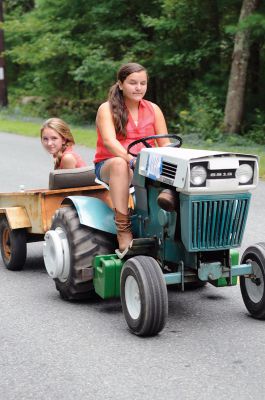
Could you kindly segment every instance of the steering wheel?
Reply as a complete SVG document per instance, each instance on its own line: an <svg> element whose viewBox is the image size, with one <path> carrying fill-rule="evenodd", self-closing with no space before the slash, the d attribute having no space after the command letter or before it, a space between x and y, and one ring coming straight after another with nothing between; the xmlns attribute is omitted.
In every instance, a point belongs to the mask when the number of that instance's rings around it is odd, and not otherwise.
<svg viewBox="0 0 265 400"><path fill-rule="evenodd" d="M154 139L165 138L172 138L176 139L176 142L170 144L164 147L181 147L182 143L182 138L174 134L167 134L165 135L155 135L149 136L142 138L136 140L129 144L128 148L127 149L127 153L133 156L133 157L137 157L137 154L133 153L130 149L139 143L143 143L146 148L150 148L152 147L148 142L148 140Z"/></svg>

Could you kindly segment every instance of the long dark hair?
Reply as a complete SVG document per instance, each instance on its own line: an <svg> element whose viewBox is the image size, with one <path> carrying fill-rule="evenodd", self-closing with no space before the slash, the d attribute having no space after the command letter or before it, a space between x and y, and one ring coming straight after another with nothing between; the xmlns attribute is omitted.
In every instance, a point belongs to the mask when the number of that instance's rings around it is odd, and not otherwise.
<svg viewBox="0 0 265 400"><path fill-rule="evenodd" d="M141 65L137 63L129 63L122 65L118 71L117 76L117 82L110 88L108 97L108 101L109 101L114 123L116 134L120 133L124 136L126 136L126 127L128 120L128 111L126 107L122 90L120 90L118 82L119 80L122 84L126 78L131 74L135 72L139 72L144 71L147 73L146 69Z"/></svg>

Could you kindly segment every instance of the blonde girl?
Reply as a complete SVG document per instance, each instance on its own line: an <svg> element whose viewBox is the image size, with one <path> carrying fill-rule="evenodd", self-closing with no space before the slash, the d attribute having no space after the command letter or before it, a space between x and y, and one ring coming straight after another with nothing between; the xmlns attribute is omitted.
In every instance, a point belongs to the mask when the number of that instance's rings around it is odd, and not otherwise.
<svg viewBox="0 0 265 400"><path fill-rule="evenodd" d="M69 127L62 119L56 118L50 118L44 122L41 128L41 141L44 148L53 156L54 160L54 169L64 169L77 168L82 167L87 165L82 159L80 155L73 151L73 147L75 143L74 139Z"/></svg>

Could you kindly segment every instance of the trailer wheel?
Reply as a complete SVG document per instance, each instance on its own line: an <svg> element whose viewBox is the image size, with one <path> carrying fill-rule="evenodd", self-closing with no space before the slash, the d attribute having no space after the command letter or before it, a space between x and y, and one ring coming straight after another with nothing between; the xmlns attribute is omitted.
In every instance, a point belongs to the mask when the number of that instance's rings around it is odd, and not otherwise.
<svg viewBox="0 0 265 400"><path fill-rule="evenodd" d="M254 278L250 278L242 276L240 278L240 286L243 300L247 309L254 318L259 319L265 319L265 252L265 243L258 243L258 244L248 247L244 253L242 257L241 264L251 263L252 265L255 276Z"/></svg>
<svg viewBox="0 0 265 400"><path fill-rule="evenodd" d="M74 207L66 207L57 210L53 219L51 230L45 234L44 255L44 260L47 271L54 279L56 287L63 299L68 300L84 300L89 298L94 294L92 260L97 255L114 253L116 246L116 237L110 234L106 233L81 225L76 211Z"/></svg>
<svg viewBox="0 0 265 400"><path fill-rule="evenodd" d="M159 265L155 259L147 256L136 256L126 261L122 269L121 276L121 301L124 315L129 328L134 334L141 336L153 336L159 333L164 327L168 312L168 299L166 283Z"/></svg>
<svg viewBox="0 0 265 400"><path fill-rule="evenodd" d="M4 264L6 268L13 271L17 271L22 269L26 261L27 251L26 233L24 229L11 229L6 218L2 218L0 221L0 242L1 254Z"/></svg>

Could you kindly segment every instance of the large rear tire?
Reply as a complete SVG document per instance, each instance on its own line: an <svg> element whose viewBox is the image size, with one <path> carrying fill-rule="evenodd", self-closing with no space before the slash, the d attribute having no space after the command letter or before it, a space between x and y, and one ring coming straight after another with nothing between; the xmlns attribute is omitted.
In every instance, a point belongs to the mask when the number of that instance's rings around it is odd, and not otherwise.
<svg viewBox="0 0 265 400"><path fill-rule="evenodd" d="M94 294L92 260L97 255L114 253L116 246L116 236L91 228L81 225L75 208L72 206L58 209L54 216L51 228L60 234L64 242L64 253L68 254L67 267L62 274L58 276L54 279L56 287L63 299L68 300L84 300L89 298ZM51 255L56 254L56 248L50 250Z"/></svg>
<svg viewBox="0 0 265 400"><path fill-rule="evenodd" d="M153 336L159 333L164 327L166 322L168 311L168 297L166 284L160 267L156 260L147 256L138 256L128 259L124 264L121 274L121 301L124 315L129 328L134 334L141 336Z"/></svg>
<svg viewBox="0 0 265 400"><path fill-rule="evenodd" d="M11 229L6 218L2 218L0 221L0 242L1 254L4 264L6 268L13 271L17 271L22 269L26 261L27 254L27 250L26 233L24 229Z"/></svg>
<svg viewBox="0 0 265 400"><path fill-rule="evenodd" d="M246 307L252 316L257 319L265 319L265 243L258 243L258 244L248 247L244 253L241 260L241 264L251 263L255 277L254 278L250 278L242 276L240 278L240 286L243 299Z"/></svg>

